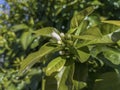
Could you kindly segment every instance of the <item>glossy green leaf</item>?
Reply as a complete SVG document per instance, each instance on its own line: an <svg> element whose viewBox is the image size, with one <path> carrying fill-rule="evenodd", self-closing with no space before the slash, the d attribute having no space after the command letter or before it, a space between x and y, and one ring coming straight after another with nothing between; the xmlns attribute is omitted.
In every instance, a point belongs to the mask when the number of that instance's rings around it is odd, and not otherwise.
<svg viewBox="0 0 120 90"><path fill-rule="evenodd" d="M66 61L65 59L61 57L56 57L58 58L53 59L48 65L46 68L46 71L45 72L47 76L50 76L52 73L57 72L58 72L63 68Z"/></svg>
<svg viewBox="0 0 120 90"><path fill-rule="evenodd" d="M83 32L87 29L89 22L87 20L85 20L81 22L77 29L75 33L75 35L81 35L79 34Z"/></svg>
<svg viewBox="0 0 120 90"><path fill-rule="evenodd" d="M56 90L73 90L73 85L72 81L74 70L74 64L71 64L67 66L62 69L60 73L56 76L56 78L58 82L58 89Z"/></svg>
<svg viewBox="0 0 120 90"><path fill-rule="evenodd" d="M75 35L71 35L74 39L78 39L85 40L92 40L98 38L100 37L89 35L79 35L81 36Z"/></svg>
<svg viewBox="0 0 120 90"><path fill-rule="evenodd" d="M100 29L102 34L105 35L112 33L116 31L120 28L120 26L115 25L113 24L105 23L101 23L99 26Z"/></svg>
<svg viewBox="0 0 120 90"><path fill-rule="evenodd" d="M29 27L27 25L23 24L19 24L14 26L10 29L15 32L21 30L27 30Z"/></svg>
<svg viewBox="0 0 120 90"><path fill-rule="evenodd" d="M114 24L115 25L120 26L120 21L116 20L108 20L106 21L102 21L102 22L110 24Z"/></svg>
<svg viewBox="0 0 120 90"><path fill-rule="evenodd" d="M97 45L91 49L90 54L94 57L95 57L100 53L106 50L107 49L106 46L102 45Z"/></svg>
<svg viewBox="0 0 120 90"><path fill-rule="evenodd" d="M112 41L110 36L108 35L104 35L106 36L102 36L101 38L90 40L92 41L86 41L82 43L78 44L77 45L78 48L82 47L93 44L113 44L115 42Z"/></svg>
<svg viewBox="0 0 120 90"><path fill-rule="evenodd" d="M52 32L58 32L55 28L51 27L46 27L41 29L40 29L33 32L35 34L38 36L42 36L51 37Z"/></svg>
<svg viewBox="0 0 120 90"><path fill-rule="evenodd" d="M71 21L70 26L72 28L74 28L78 27L85 17L86 17L94 11L94 7L89 7L87 8L82 11L75 14L74 15Z"/></svg>
<svg viewBox="0 0 120 90"><path fill-rule="evenodd" d="M111 62L116 65L120 65L120 50L111 48L107 48L104 52L103 50L103 54L105 57L106 58Z"/></svg>
<svg viewBox="0 0 120 90"><path fill-rule="evenodd" d="M105 35L107 36L104 36L100 38L92 40L89 42L87 43L92 44L102 44L113 43L113 41L112 41L110 36L109 35Z"/></svg>
<svg viewBox="0 0 120 90"><path fill-rule="evenodd" d="M38 45L39 47L39 39L34 39L32 43L31 44L30 48L33 49L37 47Z"/></svg>
<svg viewBox="0 0 120 90"><path fill-rule="evenodd" d="M42 57L43 57L50 53L54 53L56 51L60 49L60 47L57 47L51 46L47 44L45 44L45 45L41 47L39 51L29 54L21 63L21 67L19 71L19 74L24 72L34 65L36 62L41 61L42 61Z"/></svg>
<svg viewBox="0 0 120 90"><path fill-rule="evenodd" d="M90 25L89 23L90 27L96 26L100 24L101 22L100 17L98 17L98 15L93 14L89 16L88 19L90 23Z"/></svg>
<svg viewBox="0 0 120 90"><path fill-rule="evenodd" d="M32 36L31 32L24 32L21 37L20 39L23 49L26 50L30 44L31 44L33 40L33 36Z"/></svg>
<svg viewBox="0 0 120 90"><path fill-rule="evenodd" d="M43 85L44 84L43 88L42 86L42 90L73 90L72 86L73 86L72 82L72 78L74 69L74 65L72 63L71 65L63 67L61 71L58 73L57 74L55 77L51 76L47 77L49 76L45 77Z"/></svg>
<svg viewBox="0 0 120 90"><path fill-rule="evenodd" d="M85 21L82 21L80 25L78 27L75 33L75 35L79 35L86 30L89 23L87 20L83 20ZM74 45L77 44L78 40L77 38L74 43Z"/></svg>
<svg viewBox="0 0 120 90"><path fill-rule="evenodd" d="M102 37L102 34L99 28L95 26L96 27L92 27L88 29L84 32L83 31L83 35L90 35L95 37L98 38Z"/></svg>
<svg viewBox="0 0 120 90"><path fill-rule="evenodd" d="M80 50L77 50L79 57L79 61L82 63L86 62L90 56L91 55L87 53Z"/></svg>
<svg viewBox="0 0 120 90"><path fill-rule="evenodd" d="M86 83L81 81L79 82L75 80L73 81L74 85L74 90L81 90L87 86L87 84Z"/></svg>
<svg viewBox="0 0 120 90"><path fill-rule="evenodd" d="M77 29L77 27L75 28L70 28L67 33L70 34L74 33Z"/></svg>

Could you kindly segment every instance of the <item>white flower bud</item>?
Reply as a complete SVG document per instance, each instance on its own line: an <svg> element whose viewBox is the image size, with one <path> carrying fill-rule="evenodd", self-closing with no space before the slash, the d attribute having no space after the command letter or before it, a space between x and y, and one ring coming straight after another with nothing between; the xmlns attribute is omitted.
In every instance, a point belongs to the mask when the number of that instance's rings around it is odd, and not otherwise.
<svg viewBox="0 0 120 90"><path fill-rule="evenodd" d="M64 33L60 33L60 36L63 37L66 35Z"/></svg>
<svg viewBox="0 0 120 90"><path fill-rule="evenodd" d="M63 51L59 51L60 56L61 55L64 55L64 52Z"/></svg>
<svg viewBox="0 0 120 90"><path fill-rule="evenodd" d="M59 44L63 44L62 43L60 40L56 42Z"/></svg>
<svg viewBox="0 0 120 90"><path fill-rule="evenodd" d="M52 32L51 36L57 40L60 41L61 39L61 38L56 32Z"/></svg>

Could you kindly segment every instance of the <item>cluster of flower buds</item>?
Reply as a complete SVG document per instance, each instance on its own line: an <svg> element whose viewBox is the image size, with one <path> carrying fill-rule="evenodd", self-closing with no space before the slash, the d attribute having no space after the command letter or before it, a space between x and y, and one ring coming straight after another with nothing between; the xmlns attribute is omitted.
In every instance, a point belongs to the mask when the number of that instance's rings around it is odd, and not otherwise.
<svg viewBox="0 0 120 90"><path fill-rule="evenodd" d="M60 33L60 35L54 31L51 33L51 36L55 39L56 39L58 44L62 44L62 37L66 36L63 34L65 33Z"/></svg>
<svg viewBox="0 0 120 90"><path fill-rule="evenodd" d="M57 39L57 43L61 45L63 45L62 42L62 41L65 37L65 35L66 34L62 33L59 34L54 31L54 32L51 33L51 35L56 41ZM66 55L66 58L70 58L68 51L70 49L66 48L64 49L66 50L59 51L59 54L62 55ZM69 35L68 37L70 37Z"/></svg>

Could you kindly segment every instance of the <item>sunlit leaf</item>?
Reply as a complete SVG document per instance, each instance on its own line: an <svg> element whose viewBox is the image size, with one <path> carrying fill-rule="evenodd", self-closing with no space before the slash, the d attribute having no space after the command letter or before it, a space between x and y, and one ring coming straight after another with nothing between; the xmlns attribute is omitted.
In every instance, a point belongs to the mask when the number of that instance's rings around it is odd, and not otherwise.
<svg viewBox="0 0 120 90"><path fill-rule="evenodd" d="M106 58L111 62L116 65L120 65L120 50L111 48L107 48L104 52L103 50L103 54L105 57Z"/></svg>
<svg viewBox="0 0 120 90"><path fill-rule="evenodd" d="M65 59L61 57L56 57L58 58L53 59L48 65L46 68L46 72L45 70L47 76L49 76L53 73L55 72L59 72L63 67L66 61Z"/></svg>
<svg viewBox="0 0 120 90"><path fill-rule="evenodd" d="M73 81L74 85L74 90L81 90L87 86L87 84L86 83L81 81L79 82L75 80Z"/></svg>
<svg viewBox="0 0 120 90"><path fill-rule="evenodd" d="M90 56L91 55L87 53L80 50L77 50L77 51L79 55L79 61L82 63L86 62Z"/></svg>
<svg viewBox="0 0 120 90"><path fill-rule="evenodd" d="M85 32L87 29L89 22L87 20L83 20L85 21L81 22L77 29L75 33L75 35L80 35L80 33Z"/></svg>
<svg viewBox="0 0 120 90"><path fill-rule="evenodd" d="M55 28L51 27L46 27L41 29L40 29L33 32L35 34L38 36L44 36L51 37L52 32L58 32Z"/></svg>
<svg viewBox="0 0 120 90"><path fill-rule="evenodd" d="M115 31L117 31L120 27L120 26L115 25L113 24L105 23L101 23L99 26L100 29L102 34L105 35L112 33Z"/></svg>
<svg viewBox="0 0 120 90"><path fill-rule="evenodd" d="M101 37L101 38L90 40L92 41L86 41L82 43L78 44L77 45L78 48L83 47L88 45L97 44L113 44L115 42L112 41L110 36L108 35L104 36Z"/></svg>
<svg viewBox="0 0 120 90"><path fill-rule="evenodd" d="M83 31L83 35L89 35L93 36L97 38L102 37L102 34L99 28L95 26L96 27L92 27L88 29L84 32Z"/></svg>
<svg viewBox="0 0 120 90"><path fill-rule="evenodd" d="M89 25L93 27L94 26L96 26L100 24L101 22L100 17L97 16L99 15L95 15L93 14L89 16L88 19L90 23Z"/></svg>
<svg viewBox="0 0 120 90"><path fill-rule="evenodd" d="M27 30L29 27L27 25L23 24L19 24L14 26L10 29L15 32L21 30Z"/></svg>
<svg viewBox="0 0 120 90"><path fill-rule="evenodd" d="M120 46L120 40L117 42L118 46Z"/></svg>
<svg viewBox="0 0 120 90"><path fill-rule="evenodd" d="M120 21L116 20L108 20L106 21L102 21L102 22L110 24L114 24L115 25L120 26Z"/></svg>
<svg viewBox="0 0 120 90"><path fill-rule="evenodd" d="M53 46L51 46L47 44L46 44L40 48L41 49L36 52L29 54L21 63L21 67L19 71L19 73L23 73L24 72L34 65L36 62L41 61L41 58L45 56L50 53L52 53L60 49L61 48L57 47L56 48Z"/></svg>
<svg viewBox="0 0 120 90"><path fill-rule="evenodd" d="M92 40L98 38L99 38L99 37L91 35L79 35L81 36L76 35L72 35L73 38L75 39L88 40Z"/></svg>
<svg viewBox="0 0 120 90"><path fill-rule="evenodd" d="M94 7L89 7L85 9L84 10L79 12L75 14L74 15L71 21L70 26L71 28L75 28L78 27L83 20L85 18L94 11Z"/></svg>
<svg viewBox="0 0 120 90"><path fill-rule="evenodd" d="M20 39L23 49L26 50L33 40L33 36L32 36L31 32L24 32L21 37Z"/></svg>
<svg viewBox="0 0 120 90"><path fill-rule="evenodd" d="M71 65L64 67L60 73L56 76L56 78L58 82L58 90L73 90L73 86L72 79L74 71L74 66L72 63Z"/></svg>

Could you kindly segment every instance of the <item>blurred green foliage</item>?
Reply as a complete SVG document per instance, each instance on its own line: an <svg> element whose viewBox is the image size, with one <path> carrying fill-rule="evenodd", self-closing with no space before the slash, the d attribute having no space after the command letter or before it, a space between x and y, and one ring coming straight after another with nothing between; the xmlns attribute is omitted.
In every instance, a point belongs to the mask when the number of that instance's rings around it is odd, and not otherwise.
<svg viewBox="0 0 120 90"><path fill-rule="evenodd" d="M46 37L34 36L33 32L38 30L44 27L53 27L57 28L60 32L66 32L71 29L70 28L70 23L73 16L77 15L80 11L89 6L95 6L96 10L88 18L91 23L89 24L95 26L99 24L101 20L110 19L114 19L119 20L120 18L120 1L118 0L21 0L21 2L17 0L7 0L9 4L11 7L10 15L3 14L0 18L0 56L3 61L1 62L0 73L0 89L3 90L41 90L41 83L43 72L42 74L41 67L45 67L44 66L41 62L36 64L24 75L20 77L19 78L18 71L19 69L22 61L30 54L34 52L39 50L44 43L48 42L48 37ZM92 67L90 65L90 69L94 72L94 67L93 67L96 63L92 62ZM90 77L94 79L95 79L94 75L90 74L91 75ZM118 29L119 28L113 25L114 29ZM106 26L102 27L101 27L103 31ZM91 82L95 83L93 81L89 80L87 80L91 83ZM116 44L120 45L119 40ZM106 71L110 69L103 68ZM92 88L92 85L87 85ZM50 59L54 57L52 55ZM113 70L111 68L110 71ZM97 62L96 59L95 62ZM90 88L87 89L90 90ZM108 27L109 29L109 24Z"/></svg>

